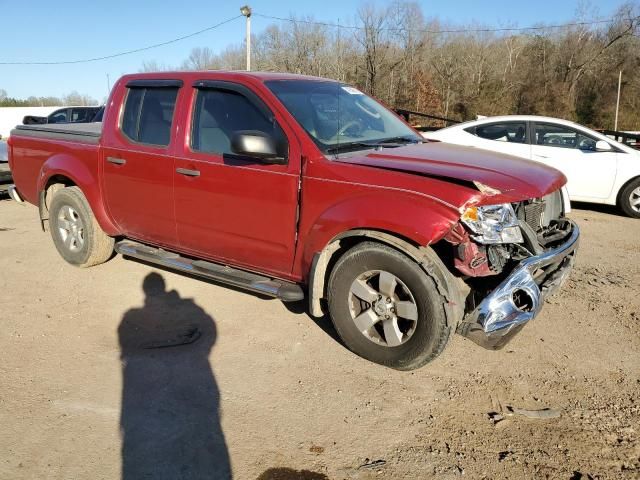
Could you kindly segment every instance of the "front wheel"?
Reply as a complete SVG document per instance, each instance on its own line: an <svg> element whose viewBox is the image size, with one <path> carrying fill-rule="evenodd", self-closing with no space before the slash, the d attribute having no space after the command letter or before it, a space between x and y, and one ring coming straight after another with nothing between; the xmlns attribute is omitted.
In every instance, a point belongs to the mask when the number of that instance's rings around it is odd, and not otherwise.
<svg viewBox="0 0 640 480"><path fill-rule="evenodd" d="M622 211L628 216L634 218L640 218L640 178L632 181L621 190L619 197L619 205Z"/></svg>
<svg viewBox="0 0 640 480"><path fill-rule="evenodd" d="M348 348L365 359L399 370L411 370L422 366L435 358L444 350L452 330L447 324L445 305L446 299L439 293L435 282L417 263L391 247L373 242L364 242L346 252L337 262L330 276L328 288L329 311L336 330Z"/></svg>
<svg viewBox="0 0 640 480"><path fill-rule="evenodd" d="M49 226L54 245L62 257L69 263L81 267L88 267L102 263L109 259L113 253L114 239L106 234L99 225L83 193L77 186L57 190L53 197L49 211Z"/></svg>

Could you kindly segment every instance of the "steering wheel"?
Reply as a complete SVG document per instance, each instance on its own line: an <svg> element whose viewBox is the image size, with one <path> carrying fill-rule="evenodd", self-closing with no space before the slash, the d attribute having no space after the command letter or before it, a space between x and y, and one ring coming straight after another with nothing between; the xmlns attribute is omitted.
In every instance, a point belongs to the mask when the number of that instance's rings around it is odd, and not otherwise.
<svg viewBox="0 0 640 480"><path fill-rule="evenodd" d="M358 133L362 131L363 130L363 126L361 120L357 119L348 122L337 131L336 137L338 137L342 136L352 127L357 126L359 127L358 132Z"/></svg>

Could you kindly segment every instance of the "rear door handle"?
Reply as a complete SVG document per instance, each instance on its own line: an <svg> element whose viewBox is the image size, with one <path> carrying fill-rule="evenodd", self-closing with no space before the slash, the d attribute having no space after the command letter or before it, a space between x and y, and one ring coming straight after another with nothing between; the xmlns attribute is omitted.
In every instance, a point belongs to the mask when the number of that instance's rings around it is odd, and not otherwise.
<svg viewBox="0 0 640 480"><path fill-rule="evenodd" d="M534 156L540 158L549 158L548 156L537 154L534 153Z"/></svg>
<svg viewBox="0 0 640 480"><path fill-rule="evenodd" d="M197 177L200 176L200 171L196 170L182 168L178 168L177 167L176 172L182 175L193 177Z"/></svg>
<svg viewBox="0 0 640 480"><path fill-rule="evenodd" d="M122 165L126 164L126 160L121 158L112 157L108 157L106 158L107 162L118 165Z"/></svg>

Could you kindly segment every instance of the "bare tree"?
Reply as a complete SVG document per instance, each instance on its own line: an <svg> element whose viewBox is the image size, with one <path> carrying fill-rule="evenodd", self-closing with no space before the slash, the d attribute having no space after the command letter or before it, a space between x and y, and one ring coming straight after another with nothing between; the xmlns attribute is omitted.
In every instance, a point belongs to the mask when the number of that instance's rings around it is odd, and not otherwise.
<svg viewBox="0 0 640 480"><path fill-rule="evenodd" d="M355 36L356 39L363 49L363 58L366 70L366 75L365 90L373 95L377 95L377 84L378 76L386 60L389 49L389 45L387 37L387 12L383 10L377 10L373 5L369 4L362 7L358 10L358 18L361 23L362 27Z"/></svg>

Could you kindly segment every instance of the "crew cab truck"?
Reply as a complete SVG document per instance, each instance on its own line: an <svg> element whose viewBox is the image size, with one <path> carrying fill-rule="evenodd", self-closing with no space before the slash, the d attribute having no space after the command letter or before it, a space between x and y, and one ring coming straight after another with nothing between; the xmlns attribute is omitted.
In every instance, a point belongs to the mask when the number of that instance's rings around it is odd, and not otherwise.
<svg viewBox="0 0 640 480"><path fill-rule="evenodd" d="M101 124L19 126L11 132L9 158L15 181L11 197L37 205L40 219L61 256L71 264L86 268L106 261L116 252L288 301L308 300L311 315L329 314L345 345L363 358L404 371L422 366L442 352L454 330L490 350L500 348L541 310L545 297L561 285L572 267L579 238L578 226L564 216L560 190L567 180L561 173L547 166L499 154L425 140L395 114L355 88L336 81L288 74L208 71L125 75L110 94Z"/></svg>

